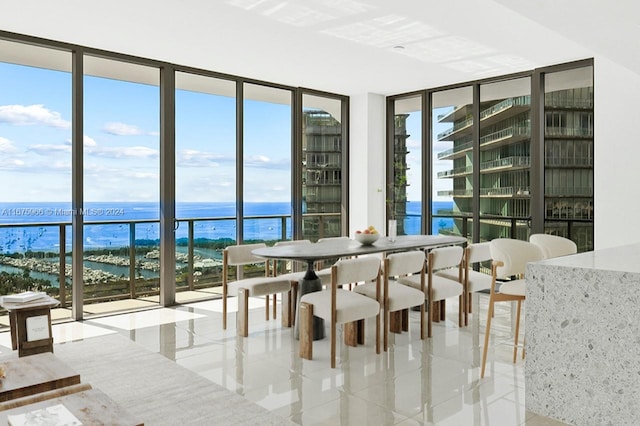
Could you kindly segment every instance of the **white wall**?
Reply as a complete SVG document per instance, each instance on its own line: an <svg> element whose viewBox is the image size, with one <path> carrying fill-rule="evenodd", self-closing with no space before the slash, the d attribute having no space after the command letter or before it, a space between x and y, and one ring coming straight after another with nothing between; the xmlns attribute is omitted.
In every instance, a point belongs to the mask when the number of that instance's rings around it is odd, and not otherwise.
<svg viewBox="0 0 640 426"><path fill-rule="evenodd" d="M629 70L603 57L596 57L594 63L595 130L594 148L595 170L595 197L594 201L595 227L595 247L599 249L632 243L640 242L640 146L640 119L638 112L638 106L640 102L640 75Z"/></svg>
<svg viewBox="0 0 640 426"><path fill-rule="evenodd" d="M385 137L385 96L370 93L350 97L350 155L349 159L350 179L350 220L349 236L353 236L356 230L372 225L384 234L385 230Z"/></svg>

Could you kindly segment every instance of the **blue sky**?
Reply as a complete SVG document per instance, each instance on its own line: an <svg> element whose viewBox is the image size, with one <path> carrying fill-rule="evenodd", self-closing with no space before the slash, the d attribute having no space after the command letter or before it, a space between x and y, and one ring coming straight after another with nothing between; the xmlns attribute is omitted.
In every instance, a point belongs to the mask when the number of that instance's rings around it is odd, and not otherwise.
<svg viewBox="0 0 640 426"><path fill-rule="evenodd" d="M0 174L5 182L12 182L2 190L2 202L16 202L71 201L71 75L67 73L9 64L0 62ZM154 86L87 76L85 80L84 137L84 187L85 201L159 201L159 88ZM178 91L176 99L176 196L178 201L235 201L235 98ZM245 105L245 201L290 201L291 106L246 100Z"/></svg>

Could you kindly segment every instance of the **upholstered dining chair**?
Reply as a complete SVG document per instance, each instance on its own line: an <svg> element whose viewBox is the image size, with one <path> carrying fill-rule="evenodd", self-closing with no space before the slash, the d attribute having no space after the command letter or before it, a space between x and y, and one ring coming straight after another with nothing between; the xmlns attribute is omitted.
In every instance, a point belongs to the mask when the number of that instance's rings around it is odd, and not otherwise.
<svg viewBox="0 0 640 426"><path fill-rule="evenodd" d="M464 249L463 262L463 286L467 296L464 301L465 302L464 317L464 325L468 326L468 314L472 312L472 307L478 308L480 292L487 292L490 290L492 278L490 274L477 271L473 269L476 263L491 261L490 242L483 242L481 243L470 244ZM451 279L458 280L458 271L454 269L445 269L435 274Z"/></svg>
<svg viewBox="0 0 640 426"><path fill-rule="evenodd" d="M548 234L532 234L529 239L529 241L539 247L542 251L545 258L546 259L568 255L577 253L577 245L572 240L559 236Z"/></svg>
<svg viewBox="0 0 640 426"><path fill-rule="evenodd" d="M291 283L289 279L269 276L269 263L266 259L258 257L252 254L252 250L267 247L264 243L227 246L223 251L223 275L222 279L223 295L223 329L227 329L227 296L238 296L237 335L248 337L248 297L266 296L266 320L269 320L269 296L279 293L290 293L285 296L290 298ZM246 264L264 264L265 276L239 279L229 282L229 268L235 265L237 269L236 276L241 276L238 272ZM276 301L274 295L273 306L273 317L276 318Z"/></svg>
<svg viewBox="0 0 640 426"><path fill-rule="evenodd" d="M463 279L463 248L459 246L453 246L433 249L427 255L427 274L426 297L428 305L427 314L427 333L428 337L432 337L432 324L435 319L437 321L445 319L445 311L444 304L446 299L453 297L459 297L459 327L462 326L463 313L464 307L462 277ZM398 279L399 283L419 289L421 288L421 280L420 275L413 275ZM448 278L438 274L435 272L444 270L452 267L457 273L457 279ZM439 309L434 312L437 305Z"/></svg>
<svg viewBox="0 0 640 426"><path fill-rule="evenodd" d="M295 325L299 283L306 274L307 265L305 263L303 270L291 272L279 275L280 279L288 279L291 283L291 291L286 298L283 299L283 311L282 322L283 326L288 327ZM323 287L329 285L331 281L331 267L313 271L317 274L316 275L321 281ZM289 241L280 241L275 243L274 246L306 245L311 244L311 240L291 240ZM274 267L274 277L277 273L276 265L278 261L276 259Z"/></svg>
<svg viewBox="0 0 640 426"><path fill-rule="evenodd" d="M339 285L354 282L375 282L376 287L380 288L380 259L368 256L359 258L338 260L331 268L332 276L330 288L321 291L308 293L301 297L299 309L300 331L300 357L311 360L313 356L313 315L317 316L329 322L330 327L331 359L331 369L336 367L336 329L338 324L343 324L343 331L346 344L352 346L364 343L364 319L376 316L376 353L380 353L380 305L378 301L354 292L337 288Z"/></svg>
<svg viewBox="0 0 640 426"><path fill-rule="evenodd" d="M425 254L421 251L409 251L388 255L383 261L383 284L380 290L373 282L356 286L353 291L382 302L383 310L383 347L386 352L388 348L388 338L390 330L397 333L408 330L408 309L419 305L421 309L420 333L421 339L425 339L424 325L426 281L425 276ZM416 274L419 278L420 288L415 288L397 283L397 279L411 274ZM382 295L378 294L381 289Z"/></svg>
<svg viewBox="0 0 640 426"><path fill-rule="evenodd" d="M527 263L539 261L545 259L542 250L534 244L520 240L505 238L491 240L490 246L492 261L492 278L483 352L481 372L480 377L484 377L491 327L495 302L512 301L517 302L516 324L514 334L514 341L513 362L515 363L517 354L521 307L526 295L524 275ZM496 282L498 278L513 278L508 281L504 281L500 287L499 291L496 290Z"/></svg>

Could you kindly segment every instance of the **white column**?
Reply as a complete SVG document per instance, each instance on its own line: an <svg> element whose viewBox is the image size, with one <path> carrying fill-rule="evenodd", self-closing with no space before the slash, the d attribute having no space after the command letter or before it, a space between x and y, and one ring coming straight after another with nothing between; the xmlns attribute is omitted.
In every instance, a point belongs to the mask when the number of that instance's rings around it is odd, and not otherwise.
<svg viewBox="0 0 640 426"><path fill-rule="evenodd" d="M350 186L350 204L349 235L353 236L355 230L364 228L369 225L373 225L382 233L385 229L385 145L385 112L386 98L382 95L367 93L367 94L351 96L350 101L350 151L349 164Z"/></svg>

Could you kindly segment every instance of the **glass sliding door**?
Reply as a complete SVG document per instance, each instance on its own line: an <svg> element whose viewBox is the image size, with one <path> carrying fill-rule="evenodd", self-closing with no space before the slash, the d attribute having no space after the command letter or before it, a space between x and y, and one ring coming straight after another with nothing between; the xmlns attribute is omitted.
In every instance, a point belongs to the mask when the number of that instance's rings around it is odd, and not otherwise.
<svg viewBox="0 0 640 426"><path fill-rule="evenodd" d="M407 98L394 100L393 161L393 176L387 189L388 218L397 220L397 235L413 235L422 233L422 133L422 96L415 96Z"/></svg>
<svg viewBox="0 0 640 426"><path fill-rule="evenodd" d="M0 296L29 290L42 291L60 300L62 307L71 307L71 258L67 255L71 250L71 125L72 110L71 89L71 52L63 51L0 40L0 177L3 183L0 195ZM71 312L60 310L55 316L70 317Z"/></svg>
<svg viewBox="0 0 640 426"><path fill-rule="evenodd" d="M432 180L432 234L457 235L471 238L472 233L473 195L473 129L474 123L472 111L473 107L473 91L471 86L432 93L431 115L432 125L432 162L431 166Z"/></svg>
<svg viewBox="0 0 640 426"><path fill-rule="evenodd" d="M292 212L292 169L291 165L292 145L292 91L252 84L244 84L243 115L243 191L243 238L245 243L264 241L270 242L292 238L291 216Z"/></svg>
<svg viewBox="0 0 640 426"><path fill-rule="evenodd" d="M236 209L236 82L181 72L176 72L176 217L178 225L176 232L176 260L177 264L176 283L179 289L203 289L221 285L221 272L222 250L230 244L235 244L237 232Z"/></svg>
<svg viewBox="0 0 640 426"><path fill-rule="evenodd" d="M480 241L489 241L495 238L512 238L527 240L530 233L531 203L531 191L536 189L531 187L531 124L530 120L531 102L531 79L528 77L480 85L480 161L479 165L480 181Z"/></svg>
<svg viewBox="0 0 640 426"><path fill-rule="evenodd" d="M342 100L333 98L303 94L302 133L302 238L314 241L320 238L341 236L342 232L343 219L342 215L343 209L343 147Z"/></svg>
<svg viewBox="0 0 640 426"><path fill-rule="evenodd" d="M86 55L84 61L84 241L84 289L85 311L91 313L109 310L108 306L92 307L90 303L123 298L133 298L158 294L159 287L159 69L135 64ZM142 305L151 304L148 298Z"/></svg>
<svg viewBox="0 0 640 426"><path fill-rule="evenodd" d="M588 66L570 70L548 73L544 76L544 153L544 188L545 232L569 238L575 241L579 251L588 251L593 249L593 223L594 201L593 197L594 161L594 139L593 66Z"/></svg>

